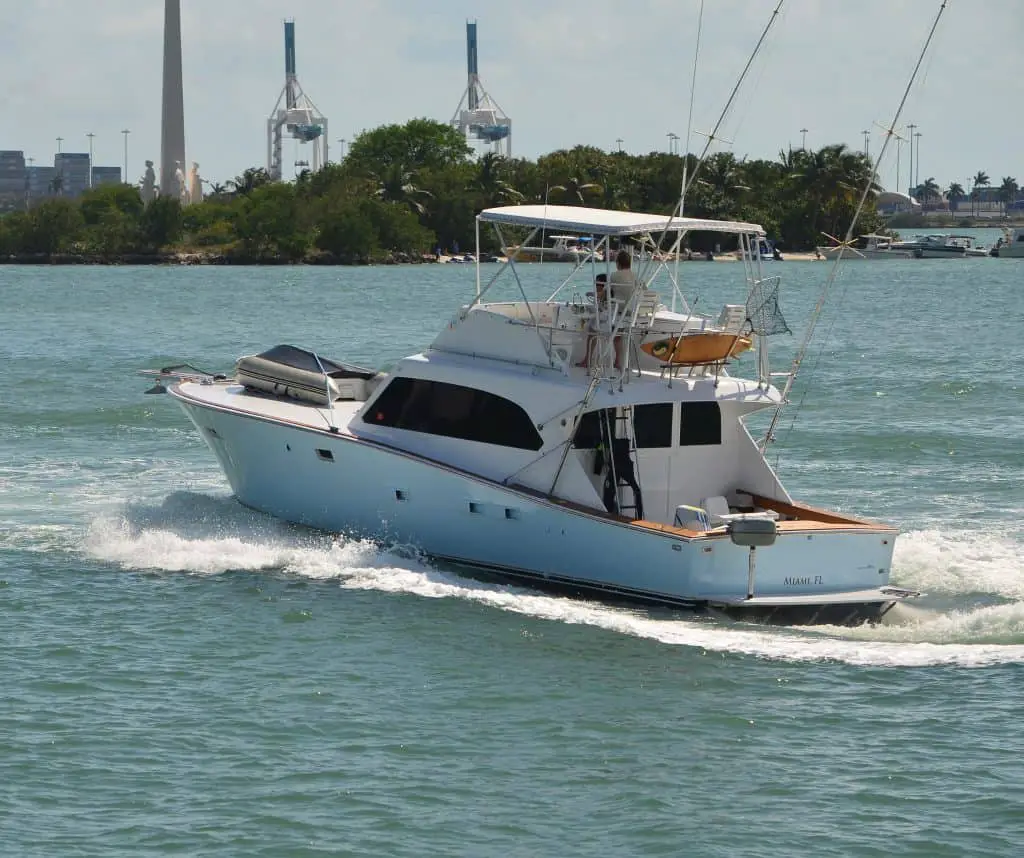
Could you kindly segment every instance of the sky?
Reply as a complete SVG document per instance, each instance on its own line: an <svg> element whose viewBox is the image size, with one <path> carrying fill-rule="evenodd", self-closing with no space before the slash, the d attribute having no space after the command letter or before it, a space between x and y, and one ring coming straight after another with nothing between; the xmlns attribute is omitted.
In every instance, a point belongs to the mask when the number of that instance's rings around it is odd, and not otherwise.
<svg viewBox="0 0 1024 858"><path fill-rule="evenodd" d="M295 19L298 81L328 120L332 159L359 131L420 116L449 121L466 86L465 20L477 19L481 82L512 120L512 155L530 157L580 144L639 153L668 149L670 132L686 138L701 0L522 0L508 4L444 0L182 0L183 49L187 159L208 179L224 182L248 166L266 166L266 121L284 84L283 20ZM124 160L124 129L129 129L128 179L139 180L147 158L159 164L163 0L0 0L0 74L6 83L0 149L21 149L38 164L51 164L60 135L64 151L89 151L88 133L94 133L94 164L119 166ZM874 157L899 104L940 2L936 0L785 0L713 149L751 158L774 158L788 146L814 148L840 141L863 150L865 128ZM1005 175L1024 183L1024 0L950 0L898 125L917 125L914 173L946 187L984 170L997 186ZM719 116L778 0L704 0L689 150L700 150ZM884 187L896 187L896 146L879 169ZM910 146L900 147L901 185L908 186ZM304 149L287 143L285 164L303 157Z"/></svg>

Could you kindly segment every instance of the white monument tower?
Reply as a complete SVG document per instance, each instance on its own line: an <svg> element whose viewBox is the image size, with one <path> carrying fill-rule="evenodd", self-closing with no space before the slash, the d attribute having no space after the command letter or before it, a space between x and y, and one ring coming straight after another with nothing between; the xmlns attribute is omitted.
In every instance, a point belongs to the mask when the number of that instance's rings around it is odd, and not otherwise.
<svg viewBox="0 0 1024 858"><path fill-rule="evenodd" d="M181 197L181 190L176 173L186 164L184 123L180 0L165 0L161 142L160 179L160 191L163 196Z"/></svg>

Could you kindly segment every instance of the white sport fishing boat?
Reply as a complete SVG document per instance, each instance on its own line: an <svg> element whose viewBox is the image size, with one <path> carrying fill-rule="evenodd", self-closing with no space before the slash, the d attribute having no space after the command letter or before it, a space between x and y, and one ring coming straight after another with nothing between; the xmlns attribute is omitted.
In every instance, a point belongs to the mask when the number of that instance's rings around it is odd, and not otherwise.
<svg viewBox="0 0 1024 858"><path fill-rule="evenodd" d="M610 275L611 295L594 294L594 271L609 269L609 262L580 267L546 300L527 300L513 255L485 285L477 268L476 296L445 323L430 346L383 373L339 363L287 345L238 360L233 377L207 376L185 368L148 371L177 400L216 456L240 503L296 523L416 547L435 559L545 587L727 613L745 619L805 623L854 623L876 620L914 592L889 585L896 528L857 516L803 505L790 496L763 455L767 437L757 443L744 424L749 415L783 406L769 363L770 335L788 330L778 307L779 277L763 278L756 252L764 231L757 225L584 208L528 205L484 210L476 226L493 225L503 246L502 228L523 227L535 234L542 227L589 235L606 252L612 241L640 240L641 246L670 233L676 252L688 231L710 231L738 236L743 258L740 301L707 318L687 307L668 264L634 255L637 280ZM522 300L493 303L484 300L494 281L509 275L516 280ZM683 312L671 312L652 288L663 280ZM749 349L749 378L732 374L736 354Z"/></svg>
<svg viewBox="0 0 1024 858"><path fill-rule="evenodd" d="M924 259L942 259L987 256L989 251L976 247L974 238L970 236L938 233L919 236L905 244L912 249L915 258Z"/></svg>

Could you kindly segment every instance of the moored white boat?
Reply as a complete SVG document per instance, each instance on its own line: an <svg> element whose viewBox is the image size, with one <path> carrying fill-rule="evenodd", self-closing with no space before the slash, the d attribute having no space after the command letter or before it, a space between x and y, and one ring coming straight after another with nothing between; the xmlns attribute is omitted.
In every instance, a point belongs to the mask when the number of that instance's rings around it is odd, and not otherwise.
<svg viewBox="0 0 1024 858"><path fill-rule="evenodd" d="M505 252L509 255L515 254L517 259L522 262L566 262L578 265L593 261L602 261L602 257L594 248L593 243L589 237L572 235L547 235L545 241L549 243L508 247Z"/></svg>
<svg viewBox="0 0 1024 858"><path fill-rule="evenodd" d="M916 237L911 244L915 258L924 259L955 258L963 258L969 256L986 256L987 252L976 249L973 236L946 234L930 234Z"/></svg>
<svg viewBox="0 0 1024 858"><path fill-rule="evenodd" d="M751 414L782 406L769 361L770 336L787 329L778 307L779 278L763 278L754 249L763 233L760 226L570 207L516 206L483 211L479 223L592 234L606 250L611 241L670 232L678 244L690 230L737 234L744 252L741 300L706 318L682 303L680 312L669 311L653 288L663 274L674 293L677 286L667 265L639 256L633 281L618 277L610 297L587 301L593 282L564 283L546 300L487 303L482 300L497 277L516 274L516 255L485 285L478 267L476 298L455 312L427 350L400 361L386 374L340 364L300 350L276 350L241 361L235 378L217 379L192 372L155 371L213 450L240 502L292 522L416 546L432 557L541 585L680 606L715 609L751 619L842 623L876 619L912 592L889 585L895 527L800 504L784 488L744 423ZM751 348L750 379L731 375L731 338ZM649 346L669 337L668 351ZM698 345L679 350L690 336Z"/></svg>

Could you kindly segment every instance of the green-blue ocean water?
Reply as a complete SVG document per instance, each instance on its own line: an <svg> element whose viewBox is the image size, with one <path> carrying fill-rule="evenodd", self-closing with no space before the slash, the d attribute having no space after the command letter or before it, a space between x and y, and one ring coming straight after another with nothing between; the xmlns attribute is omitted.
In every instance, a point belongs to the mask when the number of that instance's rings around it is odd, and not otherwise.
<svg viewBox="0 0 1024 858"><path fill-rule="evenodd" d="M773 629L658 611L614 607L476 581L403 552L289 526L238 506L211 455L169 397L147 396L135 370L185 361L223 371L240 355L287 342L378 367L425 346L474 287L474 268L454 265L356 269L0 267L0 854L15 856L395 855L1018 856L1024 851L1024 347L1024 264L1020 259L844 262L770 457L794 497L898 523L894 581L926 593L880 627ZM783 277L782 308L796 335L775 337L776 369L787 367L829 266L795 261L765 265ZM743 296L739 264L682 265L684 293L710 314ZM543 293L567 268L531 265L522 272L527 293Z"/></svg>

